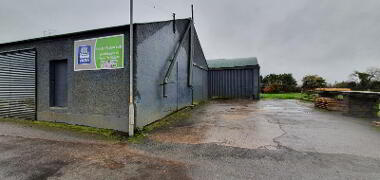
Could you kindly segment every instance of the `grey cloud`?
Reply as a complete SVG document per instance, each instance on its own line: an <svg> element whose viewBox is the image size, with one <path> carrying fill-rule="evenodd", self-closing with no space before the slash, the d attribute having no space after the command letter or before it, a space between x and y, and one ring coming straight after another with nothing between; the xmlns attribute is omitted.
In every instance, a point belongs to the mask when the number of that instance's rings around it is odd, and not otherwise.
<svg viewBox="0 0 380 180"><path fill-rule="evenodd" d="M135 0L136 8L135 18L137 22L144 22L171 19L171 11L176 12L178 18L190 17L190 4L195 3L195 23L207 58L229 58L251 56L258 56L263 74L292 72L299 81L306 74L319 74L327 78L329 82L344 80L348 79L348 75L355 70L364 70L370 66L380 66L380 32L380 1L376 0L317 0L240 0L236 1L226 0ZM0 43L42 36L44 30L52 29L58 34L85 30L129 23L129 0L88 0L84 1L70 0L41 0L37 1L19 0L1 0L0 5Z"/></svg>

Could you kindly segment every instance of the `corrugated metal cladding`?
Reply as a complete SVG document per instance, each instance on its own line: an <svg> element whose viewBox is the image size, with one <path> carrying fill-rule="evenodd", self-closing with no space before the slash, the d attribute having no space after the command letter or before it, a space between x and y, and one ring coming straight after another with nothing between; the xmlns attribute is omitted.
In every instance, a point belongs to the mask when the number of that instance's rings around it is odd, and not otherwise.
<svg viewBox="0 0 380 180"><path fill-rule="evenodd" d="M215 70L209 69L209 96L213 98L252 98L259 99L259 90L258 92L259 84L259 68L250 68L248 69L227 69Z"/></svg>
<svg viewBox="0 0 380 180"><path fill-rule="evenodd" d="M0 55L0 117L9 117L29 119L35 119L36 115L36 87L35 89L36 81L36 76L35 63L36 54L35 50L21 50L23 51L1 52Z"/></svg>

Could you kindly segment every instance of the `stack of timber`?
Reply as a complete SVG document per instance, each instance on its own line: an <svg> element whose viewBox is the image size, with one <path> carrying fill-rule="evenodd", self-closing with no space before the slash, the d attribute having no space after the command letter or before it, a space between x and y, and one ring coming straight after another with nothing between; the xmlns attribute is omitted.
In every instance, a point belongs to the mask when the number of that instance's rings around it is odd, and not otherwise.
<svg viewBox="0 0 380 180"><path fill-rule="evenodd" d="M319 91L351 91L351 89L347 88L317 88L314 90Z"/></svg>
<svg viewBox="0 0 380 180"><path fill-rule="evenodd" d="M320 98L316 98L314 104L316 108L327 109L325 110L336 111L342 111L344 107L342 101L333 98L325 97L318 97Z"/></svg>

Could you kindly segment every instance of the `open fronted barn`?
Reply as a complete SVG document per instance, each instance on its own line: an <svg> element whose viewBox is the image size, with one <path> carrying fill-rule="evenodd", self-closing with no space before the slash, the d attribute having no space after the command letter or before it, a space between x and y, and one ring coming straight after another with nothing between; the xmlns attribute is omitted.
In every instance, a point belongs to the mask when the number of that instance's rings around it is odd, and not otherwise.
<svg viewBox="0 0 380 180"><path fill-rule="evenodd" d="M129 25L87 31L0 44L0 117L24 118L91 126L101 128L113 129L127 132L130 126L142 127L171 113L191 104L195 101L207 100L207 73L208 67L196 31L190 18L181 20L138 24L134 26L133 87L134 91L133 102L135 113L133 117L133 123L129 123L129 117L130 64Z"/></svg>
<svg viewBox="0 0 380 180"><path fill-rule="evenodd" d="M224 59L208 60L209 70L208 75L209 73L209 97L216 98L247 98L260 99L260 67L257 58L253 57L252 58Z"/></svg>

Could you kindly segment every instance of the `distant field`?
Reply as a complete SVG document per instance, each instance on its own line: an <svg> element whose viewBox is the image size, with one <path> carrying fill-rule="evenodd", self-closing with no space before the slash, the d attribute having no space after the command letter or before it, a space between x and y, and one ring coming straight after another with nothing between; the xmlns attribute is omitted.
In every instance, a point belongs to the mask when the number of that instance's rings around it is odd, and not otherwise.
<svg viewBox="0 0 380 180"><path fill-rule="evenodd" d="M260 94L260 98L263 99L296 99L300 100L311 101L313 100L312 97L306 94L300 93L279 93L277 94Z"/></svg>

